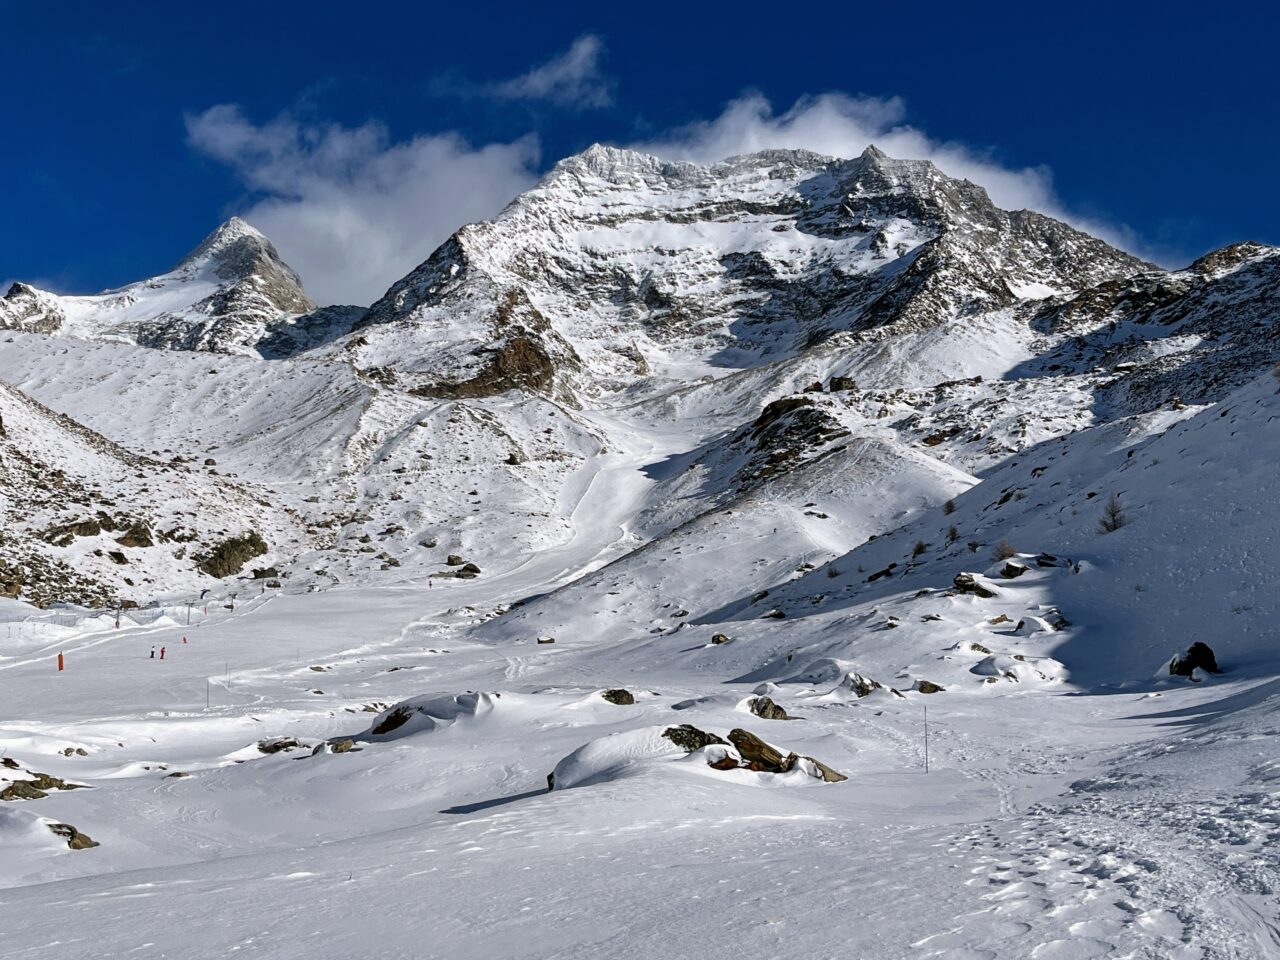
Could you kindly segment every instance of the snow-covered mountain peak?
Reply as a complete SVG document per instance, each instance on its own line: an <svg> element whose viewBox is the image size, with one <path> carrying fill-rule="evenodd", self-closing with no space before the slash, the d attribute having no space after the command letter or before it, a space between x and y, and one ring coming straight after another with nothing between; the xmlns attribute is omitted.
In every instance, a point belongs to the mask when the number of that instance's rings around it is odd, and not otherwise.
<svg viewBox="0 0 1280 960"><path fill-rule="evenodd" d="M220 225L203 239L200 244L179 262L173 272L202 268L211 264L223 279L239 279L248 275L257 260L264 259L281 262L278 253L265 235L239 217L232 217Z"/></svg>
<svg viewBox="0 0 1280 960"><path fill-rule="evenodd" d="M697 174L700 168L693 164L668 161L653 155L634 150L596 143L579 154L566 158L555 165L542 183L553 182L566 177L601 180L612 184L623 185L650 178L674 179Z"/></svg>
<svg viewBox="0 0 1280 960"><path fill-rule="evenodd" d="M244 220L234 216L211 233L169 272L95 295L60 296L18 283L0 301L0 328L68 335L85 339L124 340L148 347L273 355L290 352L348 330L360 311L334 307L320 312L304 290L299 275L285 263L268 238Z"/></svg>
<svg viewBox="0 0 1280 960"><path fill-rule="evenodd" d="M924 328L1038 297L1060 295L1148 269L1149 265L1049 217L999 210L980 186L948 176L928 161L893 159L874 147L847 161L802 150L769 149L704 166L598 144L558 164L538 185L513 200L495 219L464 227L369 309L357 334L338 346L361 367L398 372L408 386L436 395L483 388L498 392L529 380L498 375L493 366L518 336L539 356L536 381L561 394L616 389L646 377L686 376L755 366L795 355L841 332ZM549 375L561 360L570 366Z"/></svg>
<svg viewBox="0 0 1280 960"><path fill-rule="evenodd" d="M172 273L187 276L208 272L222 282L252 281L260 293L282 312L299 313L314 309L315 305L303 290L301 280L294 270L285 263L267 237L240 217L232 217L211 233L175 267Z"/></svg>

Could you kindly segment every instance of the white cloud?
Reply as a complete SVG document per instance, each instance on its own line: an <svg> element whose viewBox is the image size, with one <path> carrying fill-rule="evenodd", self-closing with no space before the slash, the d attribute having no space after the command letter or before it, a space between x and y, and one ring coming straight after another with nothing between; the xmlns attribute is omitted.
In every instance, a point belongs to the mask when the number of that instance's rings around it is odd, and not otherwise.
<svg viewBox="0 0 1280 960"><path fill-rule="evenodd" d="M307 125L285 114L261 126L250 122L236 105L219 105L187 118L188 141L196 149L233 167L251 190L266 195L240 214L270 237L285 260L299 272L311 297L322 303L369 303L421 262L460 225L496 214L510 199L536 182L540 148L534 136L476 147L455 133L415 137L407 142L391 143L385 128L375 122L352 128L335 124Z"/></svg>
<svg viewBox="0 0 1280 960"><path fill-rule="evenodd" d="M567 51L515 78L481 87L482 93L501 99L534 101L541 100L564 106L583 108L596 108L609 106L612 102L611 82L602 74L600 63L604 50L604 44L598 36L587 34L577 38Z"/></svg>
<svg viewBox="0 0 1280 960"><path fill-rule="evenodd" d="M1124 249L1134 249L1136 238L1128 228L1099 222L1066 210L1054 191L1051 172L1044 166L1016 168L1000 164L988 153L963 144L938 141L905 122L905 107L899 98L882 99L832 93L802 98L784 112L776 113L766 97L751 93L729 103L717 118L693 123L633 147L670 159L681 159L707 164L735 155L773 148L802 148L843 159L858 156L871 142L894 159L930 159L947 175L968 179L986 188L996 206L1011 210L1027 208L1059 218Z"/></svg>

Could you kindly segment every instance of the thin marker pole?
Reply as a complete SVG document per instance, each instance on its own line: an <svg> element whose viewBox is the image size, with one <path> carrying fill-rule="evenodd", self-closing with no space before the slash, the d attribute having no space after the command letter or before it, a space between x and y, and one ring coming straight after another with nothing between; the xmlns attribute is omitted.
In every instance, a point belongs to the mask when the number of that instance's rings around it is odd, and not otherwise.
<svg viewBox="0 0 1280 960"><path fill-rule="evenodd" d="M924 766L926 775L929 771L928 736L927 705L923 705L924 713Z"/></svg>

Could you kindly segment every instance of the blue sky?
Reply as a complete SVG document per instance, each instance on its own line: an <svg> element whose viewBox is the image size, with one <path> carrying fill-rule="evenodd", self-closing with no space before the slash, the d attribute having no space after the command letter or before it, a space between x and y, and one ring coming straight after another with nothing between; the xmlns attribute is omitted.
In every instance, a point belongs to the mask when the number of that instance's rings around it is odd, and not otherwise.
<svg viewBox="0 0 1280 960"><path fill-rule="evenodd" d="M860 6L564 4L534 13L530 5L251 4L186 5L0 4L0 279L22 278L68 292L97 290L163 271L230 213L243 214L272 237L318 299L366 302L428 254L456 225L491 214L561 157L601 140L701 160L755 146L806 144L825 152L853 152L871 138L894 154L919 153L989 186L999 203L1045 208L1171 266L1235 239L1280 242L1280 192L1273 181L1280 127L1273 77L1275 18L1219 5L1210 16L1165 5L1077 4L1066 15L1021 4Z"/></svg>

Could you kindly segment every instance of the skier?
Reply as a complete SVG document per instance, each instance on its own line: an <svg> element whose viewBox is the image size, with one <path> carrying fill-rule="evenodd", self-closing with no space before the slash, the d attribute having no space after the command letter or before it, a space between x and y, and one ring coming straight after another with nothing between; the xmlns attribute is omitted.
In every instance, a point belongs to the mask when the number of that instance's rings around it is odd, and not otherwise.
<svg viewBox="0 0 1280 960"><path fill-rule="evenodd" d="M163 645L160 649L159 659L163 660L165 657L166 648Z"/></svg>
<svg viewBox="0 0 1280 960"><path fill-rule="evenodd" d="M150 653L150 658L155 660L156 656L156 649L153 644Z"/></svg>

